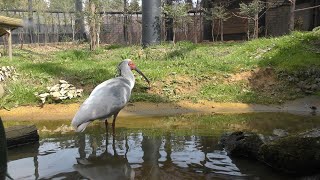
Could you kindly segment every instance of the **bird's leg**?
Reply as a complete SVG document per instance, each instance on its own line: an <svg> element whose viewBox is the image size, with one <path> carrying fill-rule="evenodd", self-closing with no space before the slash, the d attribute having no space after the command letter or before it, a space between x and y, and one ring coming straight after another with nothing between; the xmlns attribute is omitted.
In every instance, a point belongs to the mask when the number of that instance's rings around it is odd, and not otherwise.
<svg viewBox="0 0 320 180"><path fill-rule="evenodd" d="M118 112L114 114L113 117L112 129L113 131L113 136L115 136L115 122L119 112Z"/></svg>
<svg viewBox="0 0 320 180"><path fill-rule="evenodd" d="M106 118L105 122L106 132L108 129L108 122Z"/></svg>

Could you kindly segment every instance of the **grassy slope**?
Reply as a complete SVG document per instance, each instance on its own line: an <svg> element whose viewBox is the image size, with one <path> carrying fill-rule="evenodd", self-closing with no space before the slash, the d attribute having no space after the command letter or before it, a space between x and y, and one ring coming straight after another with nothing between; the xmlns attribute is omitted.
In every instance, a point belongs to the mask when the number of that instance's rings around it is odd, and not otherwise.
<svg viewBox="0 0 320 180"><path fill-rule="evenodd" d="M140 69L149 77L157 91L146 91L144 82L139 76L131 101L145 101L160 102L187 99L192 100L206 99L221 102L275 103L281 100L291 99L296 97L295 93L284 85L283 92L273 95L259 92L241 81L233 83L223 83L230 74L249 71L258 67L272 66L277 71L284 71L290 74L311 67L320 67L320 55L317 51L315 43L320 41L320 33L310 32L306 33L296 32L291 35L277 38L264 38L242 43L231 42L208 44L194 44L186 42L181 42L174 46L170 44L164 44L142 50L139 46L124 47L115 45L102 47L94 52L90 52L83 48L72 48L55 52L40 52L25 49L21 50L15 49L13 62L3 57L0 62L0 66L7 65L13 65L21 75L16 82L7 82L7 95L0 100L0 106L6 107L39 103L33 93L45 91L46 86L54 85L60 79L64 79L80 88L85 88L85 98L96 85L107 79L114 77L116 70L116 66L122 59L129 58L133 59ZM197 88L183 93L176 93L176 89L186 84L179 83L179 76L188 80L184 82L191 87L197 84ZM264 49L272 48L269 52L261 53ZM83 99L66 101L66 102L83 101Z"/></svg>

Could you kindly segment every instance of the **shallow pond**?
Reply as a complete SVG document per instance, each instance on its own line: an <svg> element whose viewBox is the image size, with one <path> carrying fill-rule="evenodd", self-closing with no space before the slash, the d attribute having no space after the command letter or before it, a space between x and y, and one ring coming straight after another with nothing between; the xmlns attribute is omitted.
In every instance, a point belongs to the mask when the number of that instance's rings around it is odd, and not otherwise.
<svg viewBox="0 0 320 180"><path fill-rule="evenodd" d="M320 116L301 116L279 113L259 113L257 114L221 115L209 115L203 116L199 115L166 117L146 117L118 118L115 138L110 131L106 135L103 123L94 123L83 133L75 133L63 129L63 124L69 124L69 121L60 121L26 122L21 121L5 122L6 126L17 124L26 124L35 123L40 130L40 143L9 150L8 172L15 179L119 179L290 179L294 178L274 171L270 168L257 162L239 158L230 158L218 144L219 136L224 132L238 130L249 130L265 134L271 133L273 129L280 128L292 133L303 131L309 128L320 127Z"/></svg>

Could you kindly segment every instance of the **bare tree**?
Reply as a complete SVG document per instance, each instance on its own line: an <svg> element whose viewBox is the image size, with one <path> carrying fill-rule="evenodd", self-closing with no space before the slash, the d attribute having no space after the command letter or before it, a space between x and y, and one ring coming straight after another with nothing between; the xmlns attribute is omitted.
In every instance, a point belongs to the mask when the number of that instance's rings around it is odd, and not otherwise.
<svg viewBox="0 0 320 180"><path fill-rule="evenodd" d="M224 39L224 29L223 22L229 19L230 17L229 13L227 11L226 6L229 4L220 3L218 4L214 4L213 6L215 7L208 9L210 10L205 11L206 13L206 19L211 21L212 25L212 31L211 31L213 42L214 40L214 32L215 20L218 20L218 35L220 31L220 37L222 42Z"/></svg>
<svg viewBox="0 0 320 180"><path fill-rule="evenodd" d="M168 18L172 18L173 22L173 41L175 44L176 39L176 35L178 28L181 28L181 26L189 21L188 12L188 5L183 2L174 2L171 4L164 4L163 7L163 11L165 15L167 15Z"/></svg>
<svg viewBox="0 0 320 180"><path fill-rule="evenodd" d="M259 30L259 13L264 9L264 5L262 1L258 0L253 0L250 4L240 3L240 15L244 15L245 16L240 18L244 18L248 20L248 39L250 39L250 21L253 21L254 23L253 38L258 38ZM240 16L235 15L238 17Z"/></svg>

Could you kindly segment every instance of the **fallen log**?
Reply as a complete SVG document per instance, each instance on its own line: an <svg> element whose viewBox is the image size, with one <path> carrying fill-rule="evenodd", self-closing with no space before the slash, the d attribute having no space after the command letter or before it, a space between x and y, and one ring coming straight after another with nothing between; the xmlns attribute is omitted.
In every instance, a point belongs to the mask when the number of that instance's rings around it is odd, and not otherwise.
<svg viewBox="0 0 320 180"><path fill-rule="evenodd" d="M7 142L7 147L10 148L21 146L23 145L35 143L39 141L39 137L37 129L35 125L17 125L19 126L14 126L6 128L5 130Z"/></svg>

